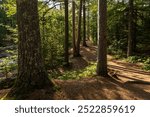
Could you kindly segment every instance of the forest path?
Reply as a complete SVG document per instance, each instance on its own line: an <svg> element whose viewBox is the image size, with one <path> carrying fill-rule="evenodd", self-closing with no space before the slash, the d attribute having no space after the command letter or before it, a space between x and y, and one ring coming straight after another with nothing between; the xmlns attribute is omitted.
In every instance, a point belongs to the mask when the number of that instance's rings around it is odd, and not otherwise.
<svg viewBox="0 0 150 117"><path fill-rule="evenodd" d="M116 81L112 81L102 77L94 76L92 78L88 78L77 80L66 80L68 81L56 80L54 81L57 85L61 87L61 92L57 94L59 95L54 95L55 100L56 99L130 99L150 99L150 72L148 72L141 70L141 65L133 63L129 63L125 61L121 60L114 60L112 56L108 55L108 65L109 73L112 77L116 79ZM87 66L89 62L94 62L96 61L97 47L90 44L87 45L91 45L88 47L81 47L81 53L82 57L76 58L72 58L71 61L73 64L73 69L76 70L84 68Z"/></svg>
<svg viewBox="0 0 150 117"><path fill-rule="evenodd" d="M144 83L145 82L146 84L150 84L150 72L147 72L141 69L142 66L140 64L134 63L129 63L124 60L117 60L113 59L113 57L109 55L107 56L108 60L108 68L113 71L114 71L116 76L121 80L124 82L132 81L135 82ZM84 47L81 48L81 55L83 55L83 59L86 61L95 62L97 58L96 56L97 52L97 47L95 46L89 46L88 48Z"/></svg>
<svg viewBox="0 0 150 117"><path fill-rule="evenodd" d="M127 62L124 60L115 60L111 55L107 55L108 61L108 69L110 69L110 72L115 72L115 74L118 78L124 82L128 82L131 81L136 82L143 83L145 82L146 84L150 84L150 72L147 72L141 69L141 64L137 63L131 63ZM81 52L82 58L74 58L72 59L74 67L74 69L81 69L83 67L87 66L89 62L96 62L97 58L97 46L92 46L92 45L88 43L88 45L91 45L87 47L81 47Z"/></svg>

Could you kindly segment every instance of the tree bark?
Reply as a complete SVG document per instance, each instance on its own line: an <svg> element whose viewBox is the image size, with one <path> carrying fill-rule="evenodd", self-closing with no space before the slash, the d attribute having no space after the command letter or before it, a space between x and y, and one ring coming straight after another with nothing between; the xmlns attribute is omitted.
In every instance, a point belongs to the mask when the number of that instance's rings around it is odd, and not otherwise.
<svg viewBox="0 0 150 117"><path fill-rule="evenodd" d="M86 4L85 0L83 0L83 46L87 47L86 40Z"/></svg>
<svg viewBox="0 0 150 117"><path fill-rule="evenodd" d="M76 33L75 20L75 2L76 1L72 0L72 27L73 25L72 30L73 30L72 33L72 37L73 51L73 57L76 57L77 54L76 49Z"/></svg>
<svg viewBox="0 0 150 117"><path fill-rule="evenodd" d="M133 33L134 35L133 30L133 0L129 0L129 20L128 24L129 22L128 27L128 42L127 53L127 57L134 55L133 54L133 40L134 36Z"/></svg>
<svg viewBox="0 0 150 117"><path fill-rule="evenodd" d="M107 31L107 1L105 0L98 0L98 58L97 63L98 61L97 66L97 75L103 76L107 76L107 41L106 37Z"/></svg>
<svg viewBox="0 0 150 117"><path fill-rule="evenodd" d="M87 1L88 3L87 2L88 5L87 10L88 8L87 13L87 39L90 40L90 19L89 15L90 11L89 6L89 0Z"/></svg>
<svg viewBox="0 0 150 117"><path fill-rule="evenodd" d="M65 36L64 49L64 58L65 66L68 66L69 64L69 46L68 48L69 42L69 30L68 17L68 0L64 0L65 8Z"/></svg>
<svg viewBox="0 0 150 117"><path fill-rule="evenodd" d="M81 24L82 10L82 2L84 1L80 0L80 4L79 13L78 26L78 33L77 46L77 57L81 56L80 53L80 49L81 35Z"/></svg>
<svg viewBox="0 0 150 117"><path fill-rule="evenodd" d="M13 90L14 88L14 93L17 93L22 94L27 93L33 89L38 89L43 88L46 86L51 86L52 88L52 82L48 79L48 75L45 69L43 60L42 56L41 45L40 33L39 24L38 10L37 6L38 2L37 0L17 0L17 13L18 33L19 37L18 44L18 76L17 78Z"/></svg>
<svg viewBox="0 0 150 117"><path fill-rule="evenodd" d="M133 17L134 17L133 26L133 49L132 49L134 53L136 52L137 38L137 10L136 10Z"/></svg>

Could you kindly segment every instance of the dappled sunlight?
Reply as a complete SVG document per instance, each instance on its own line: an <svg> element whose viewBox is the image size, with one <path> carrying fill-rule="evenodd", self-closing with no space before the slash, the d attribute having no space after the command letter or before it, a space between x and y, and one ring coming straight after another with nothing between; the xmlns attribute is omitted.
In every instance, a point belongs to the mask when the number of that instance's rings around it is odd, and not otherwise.
<svg viewBox="0 0 150 117"><path fill-rule="evenodd" d="M58 99L93 99L127 99L148 99L150 98L150 94L148 92L142 91L142 94L138 94L140 93L138 92L142 90L137 87L136 88L136 89L129 85L121 84L115 84L110 82L109 80L102 78L99 77L99 79L94 79L96 78L90 79L86 79L74 81L75 80L70 80L66 81L56 80L55 83L59 85L58 86L62 87L61 88L61 92L62 92L64 97L58 97Z"/></svg>
<svg viewBox="0 0 150 117"><path fill-rule="evenodd" d="M0 85L0 99L40 99L83 99L81 100L115 99L119 100L124 99L128 100L143 99L150 99L150 57L149 53L150 37L150 18L149 11L150 5L148 0L140 0L136 1L130 0L128 2L112 0L110 1L104 0L92 0L88 1L84 0L71 0L73 1L65 0L63 1L39 0L15 0L1 0L0 5Z"/></svg>

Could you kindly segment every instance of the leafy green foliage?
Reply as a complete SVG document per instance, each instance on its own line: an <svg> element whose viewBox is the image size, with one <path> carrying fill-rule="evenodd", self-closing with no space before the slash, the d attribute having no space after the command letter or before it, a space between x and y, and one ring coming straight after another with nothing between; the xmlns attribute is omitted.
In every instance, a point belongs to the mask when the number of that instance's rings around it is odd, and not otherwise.
<svg viewBox="0 0 150 117"><path fill-rule="evenodd" d="M1 31L0 36L0 42L1 46L6 44L4 43L7 41L13 41L13 38L15 42L17 42L16 25L16 18L15 13L16 15L16 11L15 8L16 10L15 1L13 0L3 0L0 4L0 33ZM15 33L15 37L14 35Z"/></svg>
<svg viewBox="0 0 150 117"><path fill-rule="evenodd" d="M63 34L64 28L64 20L63 16L62 11L54 10L50 11L49 12L44 18L44 21L41 21L41 26L40 24L41 30L42 40L42 44L43 52L45 60L45 65L48 67L53 67L58 65L62 63L63 48L64 32ZM43 18L42 16L41 18Z"/></svg>
<svg viewBox="0 0 150 117"><path fill-rule="evenodd" d="M135 63L138 62L138 56L131 56L127 58L127 61L131 63Z"/></svg>
<svg viewBox="0 0 150 117"><path fill-rule="evenodd" d="M96 63L91 63L90 65L85 68L81 70L73 71L67 71L64 73L63 74L63 75L58 76L58 79L67 80L72 79L76 80L75 79L87 78L93 76L95 73L96 67Z"/></svg>
<svg viewBox="0 0 150 117"><path fill-rule="evenodd" d="M2 7L6 9L6 13L8 17L10 17L16 14L16 1L14 0L4 0L3 5L2 3Z"/></svg>
<svg viewBox="0 0 150 117"><path fill-rule="evenodd" d="M6 27L0 24L0 32L1 30L0 37L0 44L1 46L5 37L6 37L7 31Z"/></svg>
<svg viewBox="0 0 150 117"><path fill-rule="evenodd" d="M150 71L150 57L146 59L144 63L143 69L147 71Z"/></svg>
<svg viewBox="0 0 150 117"><path fill-rule="evenodd" d="M17 56L15 55L13 56L12 56L1 59L0 66L0 73L6 74L5 75L5 77L8 78L8 74L13 72L13 71L17 69L17 63L16 59L17 61Z"/></svg>
<svg viewBox="0 0 150 117"><path fill-rule="evenodd" d="M126 28L128 24L127 25L127 20L129 19L126 19L127 13L126 8L127 10L127 6L126 4L121 2L117 2L113 0L109 2L108 3L108 40L109 52L113 54L120 54L120 51L124 53L125 50L126 52L127 42L127 30Z"/></svg>
<svg viewBox="0 0 150 117"><path fill-rule="evenodd" d="M126 59L128 62L133 63L141 62L147 64L149 63L149 57L147 55L147 57L143 55L144 56L131 56Z"/></svg>
<svg viewBox="0 0 150 117"><path fill-rule="evenodd" d="M89 24L89 27L88 28L90 37L89 37L92 42L96 45L97 43L97 10L98 8L97 1L93 1L93 0L92 1L90 0L90 3L88 7L89 7L88 12L89 12L89 16L87 20L88 20Z"/></svg>
<svg viewBox="0 0 150 117"><path fill-rule="evenodd" d="M150 57L148 57L142 56L144 57L140 56L131 56L127 58L126 61L132 63L137 63L138 62L143 63L143 65L142 69L147 70L145 71L149 71L150 69Z"/></svg>
<svg viewBox="0 0 150 117"><path fill-rule="evenodd" d="M122 1L110 0L112 1L108 1L108 40L109 52L113 54L116 53L118 53L118 50L123 52L125 55L127 50L128 32L128 24L129 18L128 20L129 10L129 6L128 2ZM136 1L134 1L134 12L133 16L134 20L133 19L134 29L134 36L135 36L133 40L136 40L134 41L136 45L135 47L134 45L134 50L135 56L137 52L143 53L147 53L150 49L150 40L149 42L150 37L149 32L150 34L150 14L149 16L150 9L148 0L142 0L144 1L138 0Z"/></svg>

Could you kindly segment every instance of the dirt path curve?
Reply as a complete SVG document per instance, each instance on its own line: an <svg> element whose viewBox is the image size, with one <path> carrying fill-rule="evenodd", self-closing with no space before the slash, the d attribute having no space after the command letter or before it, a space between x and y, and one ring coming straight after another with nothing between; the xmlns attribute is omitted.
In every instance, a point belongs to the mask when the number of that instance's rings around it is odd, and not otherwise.
<svg viewBox="0 0 150 117"><path fill-rule="evenodd" d="M150 83L150 72L147 72L141 69L141 65L139 64L133 63L129 63L125 61L121 60L117 60L113 59L113 57L109 55L107 56L108 60L108 68L111 69L115 70L116 73L119 78L125 82L128 81L140 81L140 80L145 82ZM85 48L87 47L81 47L81 55L83 56L82 59L85 59L81 61L96 61L97 58L96 57L97 51L96 53L97 47L95 46L88 46L90 47ZM78 62L80 62L79 60Z"/></svg>
<svg viewBox="0 0 150 117"><path fill-rule="evenodd" d="M112 71L120 82L111 82L105 79L101 78L94 77L93 79L84 79L77 81L72 80L66 81L64 81L56 80L56 84L58 84L62 89L63 90L61 95L58 99L62 98L61 96L64 95L63 97L65 99L150 99L150 72L148 72L141 70L141 66L137 64L133 63L128 63L124 61L120 60L114 60L112 56L108 55L108 68L110 69L110 73ZM87 47L81 47L81 52L82 58L73 58L72 61L74 66L74 70L83 68L87 66L88 62L92 62L96 61L96 57L97 51L96 53L97 47L95 46L91 46Z"/></svg>
<svg viewBox="0 0 150 117"><path fill-rule="evenodd" d="M121 80L121 81L125 83L125 82L129 82L134 84L132 85L137 85L138 87L142 88L146 91L150 93L150 72L147 72L141 69L141 65L139 64L133 63L129 63L123 60L117 60L113 59L113 57L109 55L107 56L108 60L108 68L114 71L112 72L115 72L115 76ZM86 61L96 61L97 47L95 46L91 46L91 44L89 44L90 46L86 48L87 47L81 47L81 55L83 55L83 59Z"/></svg>

